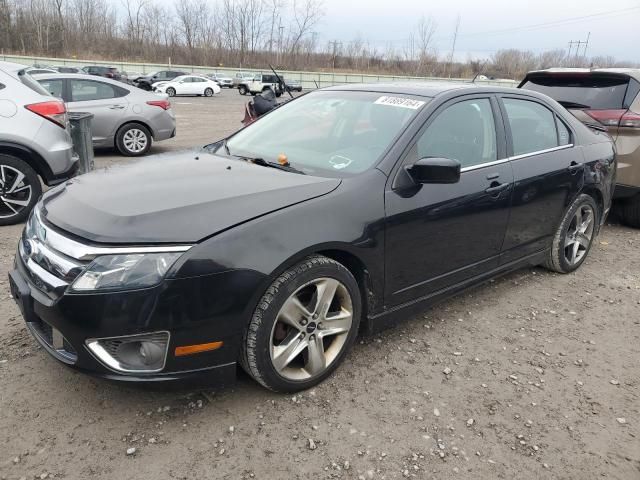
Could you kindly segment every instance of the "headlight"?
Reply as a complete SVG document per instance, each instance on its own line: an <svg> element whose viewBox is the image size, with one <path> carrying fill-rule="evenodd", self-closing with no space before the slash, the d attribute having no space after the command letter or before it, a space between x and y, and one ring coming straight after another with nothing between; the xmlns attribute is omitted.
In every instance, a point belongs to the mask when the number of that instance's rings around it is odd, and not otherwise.
<svg viewBox="0 0 640 480"><path fill-rule="evenodd" d="M149 287L160 283L171 266L182 253L178 252L164 253L130 254L108 255L97 257L75 281L70 289L77 292L99 290L135 289Z"/></svg>

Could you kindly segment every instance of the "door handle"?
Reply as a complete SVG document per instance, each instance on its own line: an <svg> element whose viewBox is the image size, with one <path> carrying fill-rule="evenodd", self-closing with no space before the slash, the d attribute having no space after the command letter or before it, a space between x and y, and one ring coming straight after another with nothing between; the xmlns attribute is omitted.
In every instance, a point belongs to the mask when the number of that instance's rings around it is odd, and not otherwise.
<svg viewBox="0 0 640 480"><path fill-rule="evenodd" d="M573 160L568 168L568 171L572 174L574 174L580 170L581 168L582 170L583 165L582 163L578 163L574 161Z"/></svg>
<svg viewBox="0 0 640 480"><path fill-rule="evenodd" d="M490 187L485 190L485 193L492 195L497 195L508 188L509 188L510 184L508 183L497 184L497 182L493 182Z"/></svg>
<svg viewBox="0 0 640 480"><path fill-rule="evenodd" d="M108 108L112 109L124 109L125 107L121 105L113 105Z"/></svg>

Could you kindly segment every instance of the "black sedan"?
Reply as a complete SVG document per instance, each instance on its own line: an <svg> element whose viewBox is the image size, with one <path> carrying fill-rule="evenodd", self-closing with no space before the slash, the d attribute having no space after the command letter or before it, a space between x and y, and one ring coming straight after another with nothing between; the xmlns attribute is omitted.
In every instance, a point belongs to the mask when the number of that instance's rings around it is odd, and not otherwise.
<svg viewBox="0 0 640 480"><path fill-rule="evenodd" d="M11 290L32 333L48 352L63 363L106 378L135 382L197 381L224 384L234 379L237 363L266 388L289 392L305 389L323 380L342 362L360 329L373 330L408 315L413 308L420 308L507 271L539 263L559 273L573 272L583 263L610 208L616 160L612 141L606 133L589 129L549 97L533 92L489 87L420 84L344 86L315 91L284 104L232 136L195 152L170 154L83 175L47 192L27 222L10 276ZM296 135L281 136L293 122L298 126Z"/></svg>

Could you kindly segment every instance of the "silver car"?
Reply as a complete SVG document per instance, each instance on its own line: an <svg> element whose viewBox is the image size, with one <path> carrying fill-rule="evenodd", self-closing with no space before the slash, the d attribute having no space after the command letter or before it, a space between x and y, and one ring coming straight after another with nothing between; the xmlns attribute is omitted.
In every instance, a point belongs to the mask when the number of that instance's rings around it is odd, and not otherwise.
<svg viewBox="0 0 640 480"><path fill-rule="evenodd" d="M69 131L69 125L65 104L47 93L26 71L26 66L0 61L0 225L19 223L24 220L42 193L41 181L48 186L60 183L75 175L78 166L77 157L73 155L73 146Z"/></svg>
<svg viewBox="0 0 640 480"><path fill-rule="evenodd" d="M87 112L95 115L91 122L94 147L114 147L124 156L141 156L148 152L153 142L169 139L176 135L176 125L175 116L166 95L161 95L144 91L115 80L78 74L44 74L34 76L43 87L53 95L64 100L70 112Z"/></svg>

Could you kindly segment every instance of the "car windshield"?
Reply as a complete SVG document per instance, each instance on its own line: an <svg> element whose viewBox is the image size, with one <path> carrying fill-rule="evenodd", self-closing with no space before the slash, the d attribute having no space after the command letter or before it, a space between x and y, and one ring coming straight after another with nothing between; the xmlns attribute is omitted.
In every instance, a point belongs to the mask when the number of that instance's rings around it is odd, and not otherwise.
<svg viewBox="0 0 640 480"><path fill-rule="evenodd" d="M269 162L276 162L281 155L285 155L292 167L312 175L335 177L344 177L360 173L374 166L385 151L427 102L428 98L398 94L390 95L372 92L342 91L316 91L284 104L237 133L227 141L227 147L232 155L254 158L261 158Z"/></svg>
<svg viewBox="0 0 640 480"><path fill-rule="evenodd" d="M613 109L623 109L623 104L629 81L628 78L597 75L564 75L531 76L522 88L539 92L547 95L570 108Z"/></svg>

